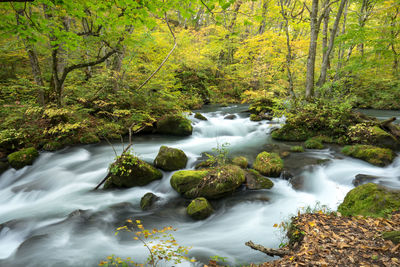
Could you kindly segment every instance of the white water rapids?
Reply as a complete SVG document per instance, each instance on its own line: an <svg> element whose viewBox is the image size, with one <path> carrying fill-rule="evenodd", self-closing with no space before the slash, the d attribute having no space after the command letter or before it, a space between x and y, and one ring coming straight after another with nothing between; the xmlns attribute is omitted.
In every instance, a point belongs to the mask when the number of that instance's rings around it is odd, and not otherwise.
<svg viewBox="0 0 400 267"><path fill-rule="evenodd" d="M130 257L139 262L147 259L147 253L142 244L136 242L126 235L114 236L115 228L123 224L124 220L129 218L142 220L145 227L149 229L170 226L179 229L173 233L179 244L193 247L188 256L206 264L214 254L226 258L227 263L235 265L272 260L263 254L246 247L244 243L250 240L268 247L279 247L282 234L273 225L287 219L296 213L300 207L313 206L318 202L335 210L349 190L353 188L352 181L358 173L381 176L378 182L395 188L400 188L400 158L386 168L376 167L362 161L345 157L338 158L336 153L330 149L306 151L300 155L331 160L327 163L299 171L305 180L301 190L295 190L286 179L273 178L274 186L271 190L241 191L228 198L212 202L217 212L204 221L194 221L186 215L185 208L190 201L181 198L171 187L169 183L172 172L164 172L163 179L142 187L112 191L91 191L107 173L108 166L115 158L114 152L108 144L68 148L54 153L43 152L33 165L19 170L10 169L0 176L0 266L95 266L109 255L114 254L123 258ZM218 145L229 143L229 150L234 155L245 155L252 161L259 152L263 151L265 145L273 142L269 135L271 128L277 126L278 121L251 122L243 111L246 107L234 106L225 108L202 110L208 121L200 121L192 117L194 131L192 136L182 138L151 135L135 137L133 148L135 153L148 162L153 161L161 145L165 145L182 149L189 156L188 169L192 169L202 152L210 151ZM139 208L140 198L147 192L152 192L161 197L155 208L145 212ZM236 114L238 118L231 120L223 120L225 114ZM114 144L119 153L123 149L121 144ZM164 265L171 266L171 262Z"/></svg>

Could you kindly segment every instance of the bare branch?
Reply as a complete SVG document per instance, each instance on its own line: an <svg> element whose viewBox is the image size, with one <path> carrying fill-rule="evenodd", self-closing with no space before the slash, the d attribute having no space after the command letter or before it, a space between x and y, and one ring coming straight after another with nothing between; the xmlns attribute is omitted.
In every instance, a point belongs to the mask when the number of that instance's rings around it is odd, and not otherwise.
<svg viewBox="0 0 400 267"><path fill-rule="evenodd" d="M255 250L257 250L266 254L270 256L280 256L280 257L284 256L289 255L289 251L287 250L279 249L275 249L267 248L261 245L255 244L251 241L249 241L244 244Z"/></svg>

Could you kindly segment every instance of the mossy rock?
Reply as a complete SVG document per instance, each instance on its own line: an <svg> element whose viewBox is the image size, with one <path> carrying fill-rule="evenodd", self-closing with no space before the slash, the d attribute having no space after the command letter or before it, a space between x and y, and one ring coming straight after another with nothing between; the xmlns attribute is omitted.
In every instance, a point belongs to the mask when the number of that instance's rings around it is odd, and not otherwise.
<svg viewBox="0 0 400 267"><path fill-rule="evenodd" d="M104 189L117 188L128 188L138 186L143 186L148 184L153 181L161 179L163 175L160 171L149 164L141 160L137 157L127 153L119 157L110 167L110 176L104 185Z"/></svg>
<svg viewBox="0 0 400 267"><path fill-rule="evenodd" d="M382 233L382 237L383 239L392 241L396 245L400 243L400 231L388 231L390 232L386 232Z"/></svg>
<svg viewBox="0 0 400 267"><path fill-rule="evenodd" d="M263 175L271 177L279 177L281 172L282 172L283 166L283 161L279 156L278 154L274 153L269 153L264 151L257 155L256 159L252 167Z"/></svg>
<svg viewBox="0 0 400 267"><path fill-rule="evenodd" d="M237 156L239 157L234 157L232 160L232 164L236 165L242 168L247 168L248 164L248 161L246 157L242 156Z"/></svg>
<svg viewBox="0 0 400 267"><path fill-rule="evenodd" d="M161 146L157 156L154 161L154 164L156 167L166 171L172 171L181 169L185 168L187 163L188 159L186 155L182 150L174 148L167 147L165 146Z"/></svg>
<svg viewBox="0 0 400 267"><path fill-rule="evenodd" d="M79 139L80 143L85 144L92 144L99 143L100 141L99 137L98 137L94 134L89 133L87 134L86 134Z"/></svg>
<svg viewBox="0 0 400 267"><path fill-rule="evenodd" d="M187 214L194 219L198 220L202 220L208 218L214 211L213 207L211 205L206 198L202 197L200 197L191 201L191 202L187 208Z"/></svg>
<svg viewBox="0 0 400 267"><path fill-rule="evenodd" d="M323 149L324 147L323 143L317 138L310 138L306 140L304 144L307 149Z"/></svg>
<svg viewBox="0 0 400 267"><path fill-rule="evenodd" d="M216 162L212 160L209 159L198 163L197 165L196 163L195 169L201 169L213 167L216 165Z"/></svg>
<svg viewBox="0 0 400 267"><path fill-rule="evenodd" d="M55 151L60 149L64 146L59 142L55 141L51 141L51 142L46 143L43 147L44 150L49 151Z"/></svg>
<svg viewBox="0 0 400 267"><path fill-rule="evenodd" d="M342 215L349 216L361 215L366 216L379 217L383 217L395 210L400 209L400 191L396 190L390 190L382 186L372 183L366 183L368 184L361 185L349 191L344 199L343 203L339 205L338 210Z"/></svg>
<svg viewBox="0 0 400 267"><path fill-rule="evenodd" d="M181 136L187 136L192 134L192 130L193 130L190 120L186 118L179 115L167 115L163 117L157 122L157 125L156 132L160 134L165 134Z"/></svg>
<svg viewBox="0 0 400 267"><path fill-rule="evenodd" d="M313 133L308 130L309 129L299 127L295 127L290 124L286 124L281 127L281 128L276 130L271 133L271 137L276 140L287 141L304 141L314 135Z"/></svg>
<svg viewBox="0 0 400 267"><path fill-rule="evenodd" d="M172 187L179 193L188 198L204 197L208 199L217 199L231 194L244 183L245 179L244 171L239 167L235 165L226 165L221 167L216 167L203 170L184 170L175 172L172 176L170 182Z"/></svg>
<svg viewBox="0 0 400 267"><path fill-rule="evenodd" d="M141 209L145 211L145 210L149 210L158 199L159 201L159 197L156 195L150 192L148 193L147 193L141 198L140 205Z"/></svg>
<svg viewBox="0 0 400 267"><path fill-rule="evenodd" d="M304 152L304 148L301 146L292 146L290 149L291 152Z"/></svg>
<svg viewBox="0 0 400 267"><path fill-rule="evenodd" d="M269 178L263 176L257 171L253 169L248 169L250 170L247 170L245 175L246 179L246 187L251 190L268 189L272 188L274 184L273 183Z"/></svg>
<svg viewBox="0 0 400 267"><path fill-rule="evenodd" d="M395 153L391 149L385 148L381 148L369 145L354 145L350 146L346 146L342 149L342 153L346 155L366 161L374 165L381 166L385 166L392 163L395 157Z"/></svg>
<svg viewBox="0 0 400 267"><path fill-rule="evenodd" d="M376 146L394 149L398 148L400 144L399 140L391 134L382 129L376 125L369 125L366 123L360 123L350 127L347 134L352 142L354 143L367 144L371 144Z"/></svg>
<svg viewBox="0 0 400 267"><path fill-rule="evenodd" d="M194 118L201 120L207 121L207 118L200 113L195 113Z"/></svg>
<svg viewBox="0 0 400 267"><path fill-rule="evenodd" d="M261 121L263 119L262 116L254 114L251 114L250 116L250 120L253 121Z"/></svg>
<svg viewBox="0 0 400 267"><path fill-rule="evenodd" d="M32 165L34 160L35 160L39 155L38 151L33 147L23 149L19 151L9 154L7 158L9 163L12 168L18 169L22 168L27 165Z"/></svg>

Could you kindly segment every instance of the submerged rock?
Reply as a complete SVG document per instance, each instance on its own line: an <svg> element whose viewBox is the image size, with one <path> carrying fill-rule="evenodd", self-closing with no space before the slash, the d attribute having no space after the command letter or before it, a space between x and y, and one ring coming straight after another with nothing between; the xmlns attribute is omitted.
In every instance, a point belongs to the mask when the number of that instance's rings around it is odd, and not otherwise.
<svg viewBox="0 0 400 267"><path fill-rule="evenodd" d="M231 115L227 115L223 118L226 120L232 120L236 119L237 116L234 114L229 114Z"/></svg>
<svg viewBox="0 0 400 267"><path fill-rule="evenodd" d="M175 135L180 136L187 136L192 134L192 130L193 130L190 120L182 116L178 115L167 115L163 117L157 122L156 131L156 133L165 134Z"/></svg>
<svg viewBox="0 0 400 267"><path fill-rule="evenodd" d="M246 187L251 190L265 189L269 189L273 187L274 184L273 183L269 178L265 177L264 177L257 171L252 169L248 169L250 170L247 170L245 175L246 181Z"/></svg>
<svg viewBox="0 0 400 267"><path fill-rule="evenodd" d="M207 121L208 120L205 116L200 113L195 113L194 118L201 120L203 120Z"/></svg>
<svg viewBox="0 0 400 267"><path fill-rule="evenodd" d="M7 158L9 163L12 168L18 169L22 168L27 165L32 165L34 160L35 160L39 155L38 151L33 147L23 149L19 151L9 154Z"/></svg>
<svg viewBox="0 0 400 267"><path fill-rule="evenodd" d="M202 220L208 218L214 211L213 207L211 205L206 198L202 197L200 197L191 201L191 202L187 208L187 214L194 219L198 220Z"/></svg>
<svg viewBox="0 0 400 267"><path fill-rule="evenodd" d="M124 154L116 160L110 167L110 176L105 183L104 189L117 188L127 188L137 186L142 186L146 185L155 180L162 179L162 173L158 170L149 164L141 160L137 157L130 154Z"/></svg>
<svg viewBox="0 0 400 267"><path fill-rule="evenodd" d="M232 162L233 164L238 166L242 168L247 168L248 164L248 161L246 157L242 156L237 156L239 157L234 157L232 160Z"/></svg>
<svg viewBox="0 0 400 267"><path fill-rule="evenodd" d="M142 210L146 210L150 209L157 200L159 200L159 197L156 195L150 192L148 192L142 197L140 202L140 206Z"/></svg>
<svg viewBox="0 0 400 267"><path fill-rule="evenodd" d="M283 167L283 162L279 155L275 153L261 152L261 153L257 155L256 159L252 167L263 175L271 177L279 177L282 171Z"/></svg>
<svg viewBox="0 0 400 267"><path fill-rule="evenodd" d="M172 187L179 193L188 198L204 197L210 199L217 199L231 194L244 183L245 179L244 171L240 167L233 165L225 165L227 166L217 167L201 170L184 170L175 172L172 176L170 182Z"/></svg>
<svg viewBox="0 0 400 267"><path fill-rule="evenodd" d="M361 174L357 174L353 180L352 183L354 186L358 186L362 184L368 183L380 178L381 177L371 175Z"/></svg>
<svg viewBox="0 0 400 267"><path fill-rule="evenodd" d="M381 148L369 145L354 145L352 146L346 146L342 149L342 153L349 156L363 160L375 165L380 166L384 166L388 165L392 163L395 157L395 153L391 150L386 148Z"/></svg>
<svg viewBox="0 0 400 267"><path fill-rule="evenodd" d="M159 168L166 171L172 171L181 169L185 168L187 163L188 159L186 155L182 150L165 146L161 146L157 156L154 161L154 165Z"/></svg>
<svg viewBox="0 0 400 267"><path fill-rule="evenodd" d="M368 184L361 185L355 188L348 192L342 204L339 205L338 210L343 215L348 216L353 215L351 216L359 215L377 217L382 217L386 215L391 213L392 211L400 208L400 190L391 190L382 186L376 184L370 183L366 183Z"/></svg>

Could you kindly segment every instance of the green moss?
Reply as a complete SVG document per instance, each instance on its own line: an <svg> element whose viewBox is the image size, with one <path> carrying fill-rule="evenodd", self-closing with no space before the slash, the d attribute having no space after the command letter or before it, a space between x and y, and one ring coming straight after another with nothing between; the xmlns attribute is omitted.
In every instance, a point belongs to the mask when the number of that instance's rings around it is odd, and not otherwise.
<svg viewBox="0 0 400 267"><path fill-rule="evenodd" d="M107 188L115 187L122 188L126 187L143 186L148 184L151 182L162 178L162 174L160 171L149 164L130 154L124 154L115 161L110 167L110 181Z"/></svg>
<svg viewBox="0 0 400 267"><path fill-rule="evenodd" d="M186 118L179 115L167 115L163 117L157 122L157 127L156 132L162 134L167 134L181 136L187 136L192 134L192 130L193 130L191 123L191 121Z"/></svg>
<svg viewBox="0 0 400 267"><path fill-rule="evenodd" d="M369 123L360 123L350 127L347 134L352 142L356 143L365 144L370 144L382 147L391 148L396 148L399 146L399 142L394 136L380 128L380 127L376 125L374 126Z"/></svg>
<svg viewBox="0 0 400 267"><path fill-rule="evenodd" d="M324 147L324 146L321 141L317 138L310 138L305 141L305 147L308 149L323 149Z"/></svg>
<svg viewBox="0 0 400 267"><path fill-rule="evenodd" d="M264 189L268 189L272 188L274 184L273 183L269 178L265 177L264 177L257 171L253 169L248 169L246 172L246 184L247 188L253 190Z"/></svg>
<svg viewBox="0 0 400 267"><path fill-rule="evenodd" d="M226 166L212 168L205 170L186 170L175 172L172 176L170 181L171 185L177 192L181 193L184 197L188 198L205 197L209 199L217 199L233 193L240 185L244 183L245 179L244 171L240 167L233 165L224 165Z"/></svg>
<svg viewBox="0 0 400 267"><path fill-rule="evenodd" d="M33 162L39 155L38 151L33 147L28 148L18 151L10 154L7 158L9 163L13 168L18 169L22 168L27 165L32 165Z"/></svg>
<svg viewBox="0 0 400 267"><path fill-rule="evenodd" d="M342 204L339 205L338 210L341 213L346 216L353 215L351 216L359 215L377 217L381 217L385 216L395 210L400 208L400 191L392 191L385 188L379 185L371 183L366 183L368 184L361 185L355 188L348 192Z"/></svg>
<svg viewBox="0 0 400 267"><path fill-rule="evenodd" d="M216 164L216 162L212 160L208 159L206 160L201 162L197 164L196 163L195 169L199 169L206 168L214 167Z"/></svg>
<svg viewBox="0 0 400 267"><path fill-rule="evenodd" d="M254 114L251 114L250 116L250 120L253 121L261 121L262 120L262 116Z"/></svg>
<svg viewBox="0 0 400 267"><path fill-rule="evenodd" d="M346 146L342 149L342 153L349 156L361 159L375 165L380 166L385 166L393 162L395 155L393 151L387 148L381 148L369 145L354 145L352 146Z"/></svg>
<svg viewBox="0 0 400 267"><path fill-rule="evenodd" d="M214 211L214 210L211 205L207 200L207 199L203 197L199 197L191 201L191 202L187 208L187 214L191 217L197 220L201 220L205 219L211 215Z"/></svg>
<svg viewBox="0 0 400 267"><path fill-rule="evenodd" d="M283 167L283 161L279 156L278 154L274 153L263 152L259 154L258 154L254 163L253 168L258 171L263 175L273 177L278 177L282 171Z"/></svg>
<svg viewBox="0 0 400 267"><path fill-rule="evenodd" d="M382 237L383 239L392 241L395 244L399 244L400 242L400 231L392 231L388 232L384 232L382 235Z"/></svg>
<svg viewBox="0 0 400 267"><path fill-rule="evenodd" d="M242 168L247 168L248 164L248 161L246 157L242 156L239 156L234 158L233 157L232 162L233 164L238 166Z"/></svg>
<svg viewBox="0 0 400 267"><path fill-rule="evenodd" d="M46 143L43 147L44 150L51 151L55 151L60 149L64 146L62 144L56 141L53 141Z"/></svg>
<svg viewBox="0 0 400 267"><path fill-rule="evenodd" d="M172 171L180 169L185 168L187 163L188 159L186 155L182 150L174 148L167 147L165 146L161 146L157 156L154 161L154 165L159 168L166 171Z"/></svg>
<svg viewBox="0 0 400 267"><path fill-rule="evenodd" d="M290 151L293 152L304 152L304 148L301 146L291 146Z"/></svg>
<svg viewBox="0 0 400 267"><path fill-rule="evenodd" d="M195 113L194 118L201 120L205 120L206 122L207 118L200 113Z"/></svg>
<svg viewBox="0 0 400 267"><path fill-rule="evenodd" d="M289 124L284 124L281 128L276 130L271 133L271 137L274 139L284 141L304 141L310 137L314 134L305 128L297 127L296 127Z"/></svg>
<svg viewBox="0 0 400 267"><path fill-rule="evenodd" d="M80 143L85 144L90 144L99 143L100 141L100 140L96 135L89 133L87 134L86 134L79 139Z"/></svg>

